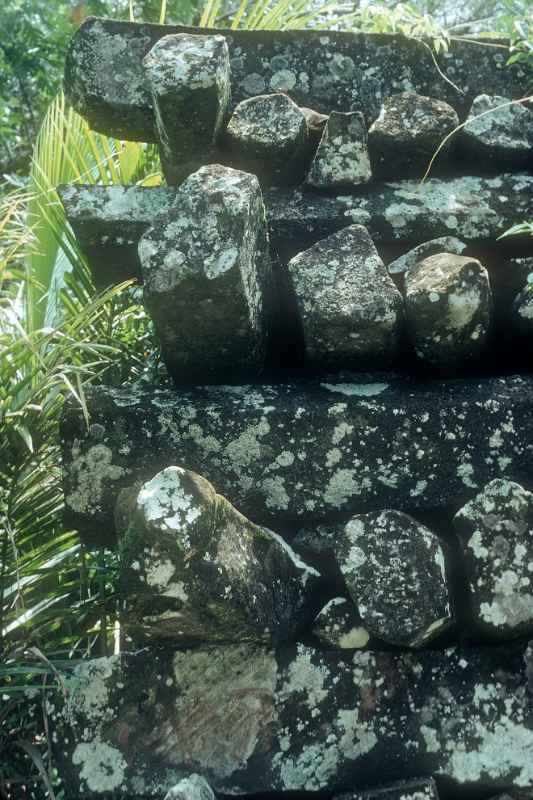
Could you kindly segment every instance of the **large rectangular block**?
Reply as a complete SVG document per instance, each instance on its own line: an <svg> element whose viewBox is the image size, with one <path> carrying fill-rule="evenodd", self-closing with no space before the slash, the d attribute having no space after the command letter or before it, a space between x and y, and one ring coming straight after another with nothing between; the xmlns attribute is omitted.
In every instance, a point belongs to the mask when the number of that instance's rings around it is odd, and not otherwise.
<svg viewBox="0 0 533 800"><path fill-rule="evenodd" d="M327 521L352 514L386 507L408 510L456 507L495 477L507 477L529 487L533 473L533 376L421 382L398 376L356 375L298 383L244 386L200 387L180 392L151 387L94 388L87 397L91 425L87 428L79 408L70 404L63 417L62 430L66 508L69 521L84 534L88 542L112 542L113 513L116 496L122 487L150 479L165 466L182 466L202 474L241 511L257 522L283 529L294 523Z"/></svg>
<svg viewBox="0 0 533 800"><path fill-rule="evenodd" d="M523 94L524 73L520 65L505 68L506 54L500 48L478 47L466 42L452 42L448 52L439 57L441 72L437 70L430 51L423 43L403 36L355 34L347 32L301 31L259 31L208 29L206 35L220 34L226 37L230 56L233 103L264 93L285 90L299 104L322 112L354 110L363 112L368 123L377 117L383 97L407 90L445 100L466 115L474 96L483 93L520 98ZM154 111L147 79L143 69L143 59L157 41L168 34L188 33L202 35L200 29L124 22L93 17L86 20L73 37L66 60L65 85L68 100L95 130L129 140L154 141ZM460 92L441 73L450 73Z"/></svg>

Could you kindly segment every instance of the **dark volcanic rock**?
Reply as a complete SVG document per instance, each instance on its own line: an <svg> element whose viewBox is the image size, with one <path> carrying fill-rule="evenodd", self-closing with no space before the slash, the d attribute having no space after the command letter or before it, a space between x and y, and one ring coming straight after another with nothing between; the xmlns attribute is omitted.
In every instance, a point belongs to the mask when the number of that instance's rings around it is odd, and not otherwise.
<svg viewBox="0 0 533 800"><path fill-rule="evenodd" d="M247 374L258 374L262 369L270 323L271 305L271 270L262 196L256 176L213 164L202 168L187 178L180 188L176 200L179 213L170 213L144 234L138 245L144 283L144 301L154 323L166 366L176 382L216 383Z"/></svg>
<svg viewBox="0 0 533 800"><path fill-rule="evenodd" d="M435 781L431 778L423 778L406 781L401 781L394 784L360 792L350 793L339 796L333 800L439 800L439 797Z"/></svg>
<svg viewBox="0 0 533 800"><path fill-rule="evenodd" d="M297 184L302 181L305 170L309 147L309 133L305 114L287 95L279 93L254 97L241 102L236 108L228 124L225 136L225 144L230 156L231 163L239 168L257 175L262 183L284 185Z"/></svg>
<svg viewBox="0 0 533 800"><path fill-rule="evenodd" d="M336 188L342 186L354 186L368 182L372 177L368 152L367 133L364 117L360 112L341 113L333 111L330 115L309 172L306 179L306 183L317 188Z"/></svg>
<svg viewBox="0 0 533 800"><path fill-rule="evenodd" d="M310 144L315 151L321 139L321 138L329 116L327 115L306 107L299 107L306 119L310 138Z"/></svg>
<svg viewBox="0 0 533 800"><path fill-rule="evenodd" d="M512 321L516 329L521 333L531 336L533 333L533 283L528 283L516 297L513 303L512 310Z"/></svg>
<svg viewBox="0 0 533 800"><path fill-rule="evenodd" d="M533 495L516 483L506 480L498 479L492 481L472 500L463 507L454 518L454 524L463 542L464 560L468 571L471 621L486 634L498 638L506 638L529 634L533 631Z"/></svg>
<svg viewBox="0 0 533 800"><path fill-rule="evenodd" d="M438 537L411 517L399 511L385 510L380 512L353 517L343 528L343 533L336 548L337 558L351 596L358 609L365 627L370 634L390 644L406 647L420 647L450 626L451 620L444 554Z"/></svg>
<svg viewBox="0 0 533 800"><path fill-rule="evenodd" d="M177 467L168 467L142 486L137 498L135 512L127 529L120 541L121 584L126 612L126 627L136 641L172 640L185 643L226 641L280 641L294 638L312 618L309 606L309 591L319 573L302 562L280 536L255 525L244 517L202 477Z"/></svg>
<svg viewBox="0 0 533 800"><path fill-rule="evenodd" d="M67 692L49 696L48 717L57 766L69 797L89 793L96 798L107 792L146 797L160 794L193 770L203 775L217 791L231 794L294 790L352 792L369 785L431 775L449 780L462 793L480 783L485 792L530 786L533 781L531 697L527 691L522 647L434 651L407 654L359 652L318 652L301 645L275 653L254 645L234 645L174 652L168 649L113 657L80 664L66 684Z"/></svg>
<svg viewBox="0 0 533 800"><path fill-rule="evenodd" d="M288 264L290 280L296 299L299 317L303 332L306 357L312 363L331 365L344 365L360 360L370 363L390 359L397 349L403 322L403 299L388 273L366 229L359 225L352 225L321 241L294 257Z"/></svg>
<svg viewBox="0 0 533 800"><path fill-rule="evenodd" d="M226 40L221 36L202 36L182 33L166 36L158 40L144 59L143 63L153 102L155 123L162 164L167 183L177 184L213 158L215 146L229 107L230 95L230 65Z"/></svg>
<svg viewBox="0 0 533 800"><path fill-rule="evenodd" d="M432 94L449 102L466 113L474 97L482 92L523 97L523 72L519 64L505 69L506 53L497 48L472 46L469 42L452 42L445 56L445 71L453 75L458 91L438 73L429 50L423 43L404 36L372 35L317 30L291 31L211 30L203 32L196 28L154 25L88 18L73 36L66 61L65 88L69 102L88 120L92 128L123 139L155 141L153 107L142 65L143 58L161 37L177 33L213 35L219 33L227 38L232 70L232 94L235 105L248 97L281 90L287 91L298 104L322 112L356 110L364 112L368 123L377 116L382 98L400 91L407 85L422 95Z"/></svg>
<svg viewBox="0 0 533 800"><path fill-rule="evenodd" d="M490 242L511 226L533 216L533 177L524 173L490 178L466 177L443 180L430 178L421 186L418 181L404 181L372 187L356 194L333 197L286 189L271 189L263 196L272 241L308 246L353 223L366 225L374 241L381 243L400 242L419 243L442 236L458 237L466 242ZM89 261L97 283L108 287L117 272L120 279L141 276L135 244L151 222L155 223L179 198L179 188L159 188L85 186L69 186L61 192L68 218Z"/></svg>
<svg viewBox="0 0 533 800"><path fill-rule="evenodd" d="M403 92L385 99L378 117L369 129L368 144L374 177L385 179L401 177L422 177L431 158L441 143L459 124L458 116L455 110L445 102L411 92ZM438 164L448 157L455 143L453 136L439 154Z"/></svg>
<svg viewBox="0 0 533 800"><path fill-rule="evenodd" d="M357 649L365 647L369 640L369 633L363 625L353 602L343 597L335 597L324 606L315 619L312 632L325 645L335 649Z"/></svg>
<svg viewBox="0 0 533 800"><path fill-rule="evenodd" d="M112 543L113 511L119 491L137 480L146 480L165 467L176 463L203 474L229 501L260 524L281 528L281 522L301 520L300 524L327 522L332 513L353 514L386 507L400 507L404 510L440 508L467 501L475 491L497 476L527 483L533 469L533 376L473 380L417 381L382 374L374 376L343 376L328 380L253 386L199 387L179 392L152 387L124 386L120 389L95 388L86 393L91 424L88 429L79 405L67 405L62 423L65 493L68 521L89 540Z"/></svg>
<svg viewBox="0 0 533 800"><path fill-rule="evenodd" d="M508 98L483 94L474 99L465 127L460 132L458 146L466 156L485 168L490 165L495 170L521 169L533 164L533 111L524 105L516 104L510 105Z"/></svg>
<svg viewBox="0 0 533 800"><path fill-rule="evenodd" d="M402 275L414 268L417 263L428 257L442 253L450 253L458 255L462 254L466 248L466 244L455 237L451 236L447 236L438 238L422 243L388 264L387 269L391 275Z"/></svg>
<svg viewBox="0 0 533 800"><path fill-rule="evenodd" d="M215 796L210 786L204 778L197 774L193 774L183 779L169 790L165 796L164 800L215 800Z"/></svg>
<svg viewBox="0 0 533 800"><path fill-rule="evenodd" d="M422 260L406 273L405 277L407 330L417 355L435 365L444 367L461 364L479 355L486 345L490 329L492 306L492 295L487 271L478 260L449 253L441 253Z"/></svg>

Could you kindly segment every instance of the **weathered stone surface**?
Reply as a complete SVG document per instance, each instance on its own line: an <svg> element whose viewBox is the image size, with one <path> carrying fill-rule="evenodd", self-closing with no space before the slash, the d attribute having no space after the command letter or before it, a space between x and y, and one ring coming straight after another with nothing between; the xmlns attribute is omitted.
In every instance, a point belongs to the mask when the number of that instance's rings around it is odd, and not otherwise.
<svg viewBox="0 0 533 800"><path fill-rule="evenodd" d="M511 105L506 97L483 94L475 98L468 117L466 126L460 132L458 146L467 157L473 158L485 169L488 165L497 170L520 169L533 164L533 112L528 107L518 104Z"/></svg>
<svg viewBox="0 0 533 800"><path fill-rule="evenodd" d="M243 516L202 477L177 467L167 467L142 486L137 498L136 507L128 528L120 540L121 563L120 574L126 612L126 628L136 641L170 641L192 643L246 641L281 641L295 638L312 618L309 593L320 574L303 562L279 535L255 525Z"/></svg>
<svg viewBox="0 0 533 800"><path fill-rule="evenodd" d="M489 178L467 177L443 180L429 178L421 187L418 181L405 181L372 187L372 192L332 197L305 192L276 188L265 193L264 200L271 237L274 243L299 242L308 246L353 223L366 225L374 242L381 243L406 241L414 245L437 237L448 236L458 237L466 242L491 242L511 226L533 216L533 177L524 173ZM110 285L108 277L115 264L121 266L120 278L141 277L136 248L125 249L124 239L138 240L148 224L171 207L179 190L162 188L83 186L70 186L65 191L67 214L81 246L88 255L93 274L100 285ZM132 258L127 270L126 255Z"/></svg>
<svg viewBox="0 0 533 800"><path fill-rule="evenodd" d="M333 111L330 115L323 132L321 140L306 179L306 183L317 188L336 188L342 186L354 186L367 183L372 177L368 151L367 132L364 117L360 112L341 113Z"/></svg>
<svg viewBox="0 0 533 800"><path fill-rule="evenodd" d="M436 255L440 253L450 253L458 255L462 254L466 248L466 244L453 236L445 236L422 243L388 264L388 270L391 275L402 275L414 267L417 263L430 256Z"/></svg>
<svg viewBox="0 0 533 800"><path fill-rule="evenodd" d="M533 632L533 494L516 483L507 480L497 479L492 481L472 500L463 507L454 518L454 524L463 542L463 552L469 580L470 612L472 622L486 634L502 638L514 637Z"/></svg>
<svg viewBox="0 0 533 800"><path fill-rule="evenodd" d="M438 537L411 517L401 512L388 510L353 517L344 527L336 549L337 558L349 592L358 609L364 626L370 634L390 644L406 647L420 647L442 633L451 623L451 618L444 553Z"/></svg>
<svg viewBox="0 0 533 800"><path fill-rule="evenodd" d="M512 320L517 330L521 333L530 336L533 334L533 283L528 283L516 297L513 303L512 310Z"/></svg>
<svg viewBox="0 0 533 800"><path fill-rule="evenodd" d="M453 70L454 80L465 94L459 92L438 73L427 48L420 42L403 36L369 35L316 30L294 31L200 30L193 28L154 25L88 18L73 36L66 61L65 86L69 101L90 123L92 128L125 139L154 141L154 118L150 94L142 67L142 59L158 40L166 35L179 33L212 35L219 33L227 38L231 63L233 100L235 104L246 98L272 91L288 91L298 104L321 112L359 110L366 114L368 123L377 117L382 98L408 88L423 95L431 94L449 102L466 113L474 97L482 92L523 97L523 70L519 64L504 70L506 55L503 50L453 41L443 57L443 71Z"/></svg>
<svg viewBox="0 0 533 800"><path fill-rule="evenodd" d="M309 133L305 114L285 93L256 96L243 101L236 107L225 132L225 145L230 157L231 163L239 168L257 175L263 184L287 185L300 183L303 178L309 147Z"/></svg>
<svg viewBox="0 0 533 800"><path fill-rule="evenodd" d="M138 243L144 232L169 212L176 198L176 189L162 187L155 189L133 186L86 186L70 185L59 187L58 192L69 222L73 229L78 245L88 260L96 286L101 289L121 281L142 276L138 256Z"/></svg>
<svg viewBox="0 0 533 800"><path fill-rule="evenodd" d="M225 38L218 35L204 36L181 33L165 36L158 40L144 59L143 64L152 99L156 130L162 164L167 183L176 184L213 159L216 143L229 108L230 96L230 67L228 49Z"/></svg>
<svg viewBox="0 0 533 800"><path fill-rule="evenodd" d="M300 109L305 116L308 128L311 147L316 149L321 139L325 127L328 120L328 115L306 107L300 107Z"/></svg>
<svg viewBox="0 0 533 800"><path fill-rule="evenodd" d="M114 504L120 490L139 479L145 481L166 466L178 464L203 474L227 499L256 522L282 530L281 522L325 523L332 513L353 514L382 508L429 509L467 501L475 491L497 476L528 483L533 470L533 377L527 375L476 380L421 381L382 375L346 375L328 380L252 386L200 387L178 392L154 387L125 386L120 389L94 388L86 393L91 424L88 429L78 404L67 405L62 423L65 492L68 521L89 540L112 542Z"/></svg>
<svg viewBox="0 0 533 800"><path fill-rule="evenodd" d="M312 632L320 640L322 644L337 649L359 649L365 647L369 640L369 633L363 625L353 602L343 597L335 597L324 606L315 619Z"/></svg>
<svg viewBox="0 0 533 800"><path fill-rule="evenodd" d="M487 342L491 324L492 296L488 273L478 260L449 253L443 253L426 258L418 263L405 274L407 331L418 356L434 365L444 367L463 364L481 353Z"/></svg>
<svg viewBox="0 0 533 800"><path fill-rule="evenodd" d="M356 791L365 786L432 774L447 779L458 789L481 784L486 792L531 785L533 780L531 703L524 672L523 647L435 651L407 654L356 652L318 652L304 646L275 653L250 644L189 651L142 651L136 655L101 659L77 666L67 684L68 694L57 693L49 703L49 719L57 764L68 793L75 797L88 792L97 797L107 792L146 797L157 794L193 770L202 774L217 791L233 794L286 790Z"/></svg>
<svg viewBox="0 0 533 800"><path fill-rule="evenodd" d="M329 365L344 365L359 361L373 362L391 359L398 347L403 321L403 298L390 277L365 227L358 225L351 225L321 241L294 257L288 264L291 285L295 295L300 323L302 328L307 361Z"/></svg>
<svg viewBox="0 0 533 800"><path fill-rule="evenodd" d="M439 800L439 797L435 781L431 778L423 778L407 781L401 781L394 784L360 792L350 793L338 796L335 800Z"/></svg>
<svg viewBox="0 0 533 800"><path fill-rule="evenodd" d="M208 782L200 775L194 773L183 779L169 790L165 796L164 800L215 800L215 796Z"/></svg>
<svg viewBox="0 0 533 800"><path fill-rule="evenodd" d="M263 202L256 176L216 165L201 168L183 182L176 199L176 208L144 234L139 243L139 254L144 282L144 301L154 323L166 366L176 382L218 383L245 374L258 374L262 369L270 323L271 303L271 270Z"/></svg>
<svg viewBox="0 0 533 800"><path fill-rule="evenodd" d="M407 91L385 98L378 117L369 129L368 140L373 175L378 178L389 179L399 177L422 177L432 156L446 136L452 132L460 123L455 109L441 100ZM440 152L437 165L446 160L455 145L453 136Z"/></svg>

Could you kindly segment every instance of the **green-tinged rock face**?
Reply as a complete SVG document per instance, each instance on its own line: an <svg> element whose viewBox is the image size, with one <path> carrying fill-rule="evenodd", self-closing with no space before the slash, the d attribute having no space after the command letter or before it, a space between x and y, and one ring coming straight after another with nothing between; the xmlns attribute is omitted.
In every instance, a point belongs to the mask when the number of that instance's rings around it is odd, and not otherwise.
<svg viewBox="0 0 533 800"><path fill-rule="evenodd" d="M271 270L266 230L265 213L259 184L255 176L228 168L214 165L201 168L184 182L178 192L174 209L145 234L139 244L139 255L144 283L144 299L155 325L165 363L176 383L218 383L247 374L257 375L262 369L270 323L271 303Z"/></svg>
<svg viewBox="0 0 533 800"><path fill-rule="evenodd" d="M448 253L441 253L424 259L412 267L405 275L406 301L406 317L409 336L418 356L436 366L445 367L462 364L479 355L486 346L490 330L492 315L492 294L487 270L475 259Z"/></svg>
<svg viewBox="0 0 533 800"><path fill-rule="evenodd" d="M333 111L329 117L312 164L306 179L306 183L317 188L336 188L342 186L356 186L368 182L372 178L367 143L367 132L364 117L360 112L341 113Z"/></svg>
<svg viewBox="0 0 533 800"><path fill-rule="evenodd" d="M311 618L310 595L320 574L306 565L278 535L247 520L203 478L177 467L168 467L143 485L138 495L132 520L121 542L121 578L126 614L126 626L130 635L137 640L189 642L236 641L279 641L293 638Z"/></svg>
<svg viewBox="0 0 533 800"><path fill-rule="evenodd" d="M231 92L229 55L226 40L221 36L202 36L182 33L165 36L157 41L143 61L146 79L150 88L154 110L156 130L165 177L170 185L179 183L190 174L213 158L215 145L228 110Z"/></svg>
<svg viewBox="0 0 533 800"><path fill-rule="evenodd" d="M469 618L475 629L493 638L500 639L529 635L533 632L533 494L514 482L497 478L489 484L457 513L454 522L463 544L463 554L469 581Z"/></svg>
<svg viewBox="0 0 533 800"><path fill-rule="evenodd" d="M369 148L373 174L377 177L384 179L403 177L422 177L432 156L445 138L457 128L459 121L456 111L444 101L418 95L412 92L404 92L385 99L378 117L369 130ZM453 136L443 147L439 155L439 164L448 156L455 145Z"/></svg>
<svg viewBox="0 0 533 800"><path fill-rule="evenodd" d="M474 99L465 125L460 134L458 147L469 160L481 164L485 169L490 166L493 170L520 169L533 164L533 111L525 105L511 104L510 98L481 94Z"/></svg>
<svg viewBox="0 0 533 800"><path fill-rule="evenodd" d="M444 553L437 536L408 515L394 510L385 510L381 512L353 517L339 532L336 555L348 589L361 617L363 625L371 635L391 644L406 647L420 647L450 627L451 619Z"/></svg>
<svg viewBox="0 0 533 800"><path fill-rule="evenodd" d="M530 786L533 780L531 715L521 647L455 649L404 654L342 651L323 653L301 645L274 652L248 643L185 651L149 650L111 660L91 662L75 669L66 698L50 702L48 709L56 760L69 797L90 792L95 799L111 791L143 797L159 796L192 771L201 774L218 792L230 794L294 790L340 792L375 784L377 774L382 783L433 775L448 780L462 792L481 782L486 791ZM405 758L406 741L409 745L409 759Z"/></svg>
<svg viewBox="0 0 533 800"><path fill-rule="evenodd" d="M352 225L334 234L294 257L289 263L288 269L297 304L303 335L307 360L328 366L349 364L354 361L383 362L392 357L397 349L403 322L403 299L389 276L366 229L362 226Z"/></svg>
<svg viewBox="0 0 533 800"><path fill-rule="evenodd" d="M305 114L286 94L278 94L262 95L242 101L236 108L227 126L224 142L226 151L231 164L257 175L263 184L276 184L287 185L300 183L307 167L307 160L309 153L309 133Z"/></svg>

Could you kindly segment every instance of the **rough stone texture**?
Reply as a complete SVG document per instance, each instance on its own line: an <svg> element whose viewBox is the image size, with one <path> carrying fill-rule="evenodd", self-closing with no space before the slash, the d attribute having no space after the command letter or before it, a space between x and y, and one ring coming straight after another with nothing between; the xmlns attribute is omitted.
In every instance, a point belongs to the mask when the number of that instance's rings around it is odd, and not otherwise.
<svg viewBox="0 0 533 800"><path fill-rule="evenodd" d="M213 164L202 168L183 182L176 198L176 208L144 234L139 244L139 256L142 268L145 304L153 319L166 366L176 382L215 383L234 379L245 374L258 374L262 369L269 330L271 309L271 270L262 196L256 176Z"/></svg>
<svg viewBox="0 0 533 800"><path fill-rule="evenodd" d="M473 159L484 168L490 166L495 170L521 169L533 164L533 111L521 104L507 105L509 98L482 94L475 98L468 117L466 126L460 132L458 146L466 157Z"/></svg>
<svg viewBox="0 0 533 800"><path fill-rule="evenodd" d="M225 132L225 146L230 156L231 163L239 168L257 175L263 184L287 185L300 183L303 177L309 148L309 134L305 113L286 95L281 93L257 96L243 101L236 107Z"/></svg>
<svg viewBox="0 0 533 800"><path fill-rule="evenodd" d="M423 259L405 274L407 330L418 357L440 367L446 367L462 364L478 356L483 350L487 342L491 324L492 296L488 273L478 260L449 253L443 253Z"/></svg>
<svg viewBox="0 0 533 800"><path fill-rule="evenodd" d="M49 700L49 721L58 767L68 793L76 797L89 791L95 798L109 791L143 797L158 794L192 771L200 772L216 790L231 794L287 790L355 791L379 780L385 783L427 775L449 779L458 790L479 783L487 793L529 786L533 783L531 699L526 687L522 647L435 651L405 654L358 652L318 652L304 646L275 653L249 644L190 651L141 652L136 655L101 659L77 666L68 682L66 699L59 692Z"/></svg>
<svg viewBox="0 0 533 800"><path fill-rule="evenodd" d="M435 781L431 778L423 778L407 781L401 781L394 784L360 792L350 793L339 796L333 800L439 800L439 797Z"/></svg>
<svg viewBox="0 0 533 800"><path fill-rule="evenodd" d="M351 225L321 241L294 257L288 264L291 285L296 299L299 318L303 333L306 357L309 362L332 366L352 363L361 360L369 363L391 359L398 347L403 321L403 299L388 273L365 227L358 225Z"/></svg>
<svg viewBox="0 0 533 800"><path fill-rule="evenodd" d="M533 216L533 177L524 173L489 178L467 177L448 179L428 179L421 187L418 181L405 181L373 187L372 193L357 195L321 196L297 190L271 189L264 196L267 219L273 243L299 242L301 247L310 245L352 223L365 225L376 243L405 242L415 245L437 237L450 236L458 237L466 242L491 242L511 226ZM116 264L121 266L120 278L141 277L135 246L125 249L124 240L138 239L150 221L165 213L175 200L179 190L162 188L83 186L72 186L64 190L64 204L80 245L87 254L92 271L99 285L110 285L108 277ZM131 254L131 263L126 270L126 254Z"/></svg>
<svg viewBox="0 0 533 800"><path fill-rule="evenodd" d="M334 649L358 649L363 648L369 643L369 633L363 625L353 602L343 597L335 597L324 606L315 619L312 632L320 640L322 644Z"/></svg>
<svg viewBox="0 0 533 800"><path fill-rule="evenodd" d="M157 136L162 164L167 183L175 185L213 158L217 140L229 108L230 96L230 67L228 49L225 38L221 36L202 36L182 33L165 36L159 39L144 59L143 63L152 98Z"/></svg>
<svg viewBox="0 0 533 800"><path fill-rule="evenodd" d="M68 524L81 531L87 541L113 542L113 511L119 491L137 480L147 480L166 466L178 464L203 474L227 499L256 522L281 530L286 522L325 523L332 513L353 514L382 508L431 509L467 501L475 490L497 477L526 482L533 472L533 377L528 375L474 380L422 381L380 374L375 376L347 375L324 380L255 386L199 387L184 391L126 385L120 389L97 387L87 392L89 429L77 404L67 404L62 422L64 483Z"/></svg>
<svg viewBox="0 0 533 800"><path fill-rule="evenodd" d="M519 332L530 337L533 335L533 283L528 283L516 297L513 303L512 310L512 320L514 325Z"/></svg>
<svg viewBox="0 0 533 800"><path fill-rule="evenodd" d="M451 235L430 240L422 243L388 264L387 269L391 275L403 275L412 268L419 262L428 257L442 253L450 253L458 255L462 254L466 248L466 244Z"/></svg>
<svg viewBox="0 0 533 800"><path fill-rule="evenodd" d="M130 524L120 541L120 574L126 612L125 627L136 641L171 641L189 643L255 641L276 642L295 638L312 618L308 594L320 575L301 560L279 535L255 525L243 516L205 480L197 475L177 467L167 467L142 486Z"/></svg>
<svg viewBox="0 0 533 800"><path fill-rule="evenodd" d="M349 592L358 609L364 626L370 634L390 644L405 647L418 647L426 644L449 627L451 620L444 553L438 537L411 517L399 511L385 510L378 512L354 517L345 525L336 549L337 558Z"/></svg>
<svg viewBox="0 0 533 800"><path fill-rule="evenodd" d="M195 773L183 779L169 790L165 796L164 800L215 800L215 796L212 789L203 777Z"/></svg>
<svg viewBox="0 0 533 800"><path fill-rule="evenodd" d="M444 101L407 91L385 98L378 117L369 129L368 142L373 173L376 178L389 179L399 177L422 177L431 158L445 137L458 126L459 120L456 111ZM441 165L448 157L455 145L453 136L439 154L437 165Z"/></svg>
<svg viewBox="0 0 533 800"><path fill-rule="evenodd" d="M305 107L299 107L306 119L310 138L310 143L315 151L323 135L324 129L329 118L327 114L323 114L313 109Z"/></svg>
<svg viewBox="0 0 533 800"><path fill-rule="evenodd" d="M160 187L155 189L134 186L88 186L71 185L59 187L58 192L69 222L73 229L77 243L86 257L91 268L95 284L100 289L128 279L142 277L138 254L138 243L144 232L169 212L176 198L176 189Z"/></svg>
<svg viewBox="0 0 533 800"><path fill-rule="evenodd" d="M463 552L469 580L470 612L472 622L488 636L507 638L533 632L533 494L516 483L507 480L497 479L492 481L472 500L463 507L454 518L454 524L463 542Z"/></svg>
<svg viewBox="0 0 533 800"><path fill-rule="evenodd" d="M372 35L316 31L283 31L209 30L205 35L222 34L227 38L232 70L232 95L235 104L246 98L268 92L287 91L298 104L321 112L359 110L366 114L367 123L376 118L383 98L407 90L439 97L466 113L474 97L482 92L523 97L524 71L520 64L506 69L506 51L490 47L474 47L469 43L451 41L450 50L438 58L443 72L453 74L453 80L464 94L458 91L438 73L428 49L420 42L403 36ZM160 37L177 33L201 34L198 29L144 24L90 18L85 20L72 39L66 61L65 86L69 102L88 119L92 128L125 139L154 141L154 119L150 94L142 68L142 59Z"/></svg>
<svg viewBox="0 0 533 800"><path fill-rule="evenodd" d="M318 148L306 179L306 183L317 188L336 188L342 186L352 186L367 183L372 177L368 151L367 132L364 117L360 112L341 113L332 111L326 125Z"/></svg>

